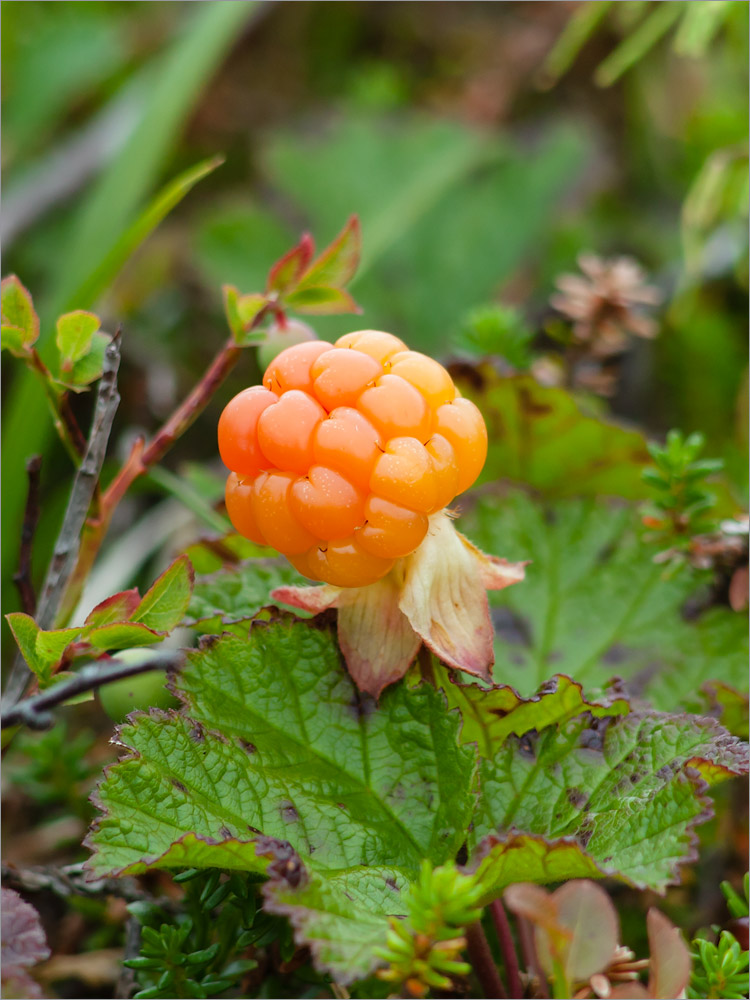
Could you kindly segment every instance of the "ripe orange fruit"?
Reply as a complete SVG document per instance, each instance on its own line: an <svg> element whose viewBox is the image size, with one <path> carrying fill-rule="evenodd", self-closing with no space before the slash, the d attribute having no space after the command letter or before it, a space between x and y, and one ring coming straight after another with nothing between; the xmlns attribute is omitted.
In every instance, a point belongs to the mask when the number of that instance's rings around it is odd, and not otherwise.
<svg viewBox="0 0 750 1000"><path fill-rule="evenodd" d="M385 576L396 560L416 550L427 532L429 515L438 512L475 481L486 459L487 435L483 418L474 404L459 396L447 371L433 359L411 350L392 334L376 331L359 331L340 338L334 346L318 340L302 343L282 351L267 368L261 385L244 390L228 403L219 422L219 449L223 461L231 471L226 488L227 511L236 530L257 543L265 543L284 553L305 576L343 587L365 586Z"/></svg>

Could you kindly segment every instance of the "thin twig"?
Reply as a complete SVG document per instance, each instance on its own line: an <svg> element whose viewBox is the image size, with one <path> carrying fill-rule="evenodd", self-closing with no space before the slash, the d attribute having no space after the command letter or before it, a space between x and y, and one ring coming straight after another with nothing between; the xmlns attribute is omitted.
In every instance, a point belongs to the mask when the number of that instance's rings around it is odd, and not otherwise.
<svg viewBox="0 0 750 1000"><path fill-rule="evenodd" d="M230 338L218 353L200 381L147 444L141 437L136 441L123 465L101 498L99 515L87 521L77 563L68 582L60 608L60 619L65 622L76 606L105 536L115 509L134 481L162 458L173 444L191 425L201 413L239 359L242 350Z"/></svg>
<svg viewBox="0 0 750 1000"><path fill-rule="evenodd" d="M534 942L533 929L529 921L518 913L516 919L523 958L529 972L535 979L537 992L543 1000L549 1000L549 992L547 978L541 967Z"/></svg>
<svg viewBox="0 0 750 1000"><path fill-rule="evenodd" d="M54 723L54 718L50 710L74 697L97 689L103 685L129 677L156 670L176 669L183 663L183 653L171 650L146 650L142 661L125 663L113 658L86 664L72 677L20 702L0 714L0 729L23 724L37 730L50 728Z"/></svg>
<svg viewBox="0 0 750 1000"><path fill-rule="evenodd" d="M80 536L102 467L114 416L120 400L117 388L117 376L120 360L120 332L119 329L106 349L103 369L98 388L97 400L86 452L81 465L74 479L73 488L40 599L37 614L37 623L43 630L53 625L64 588L74 567L80 544Z"/></svg>
<svg viewBox="0 0 750 1000"><path fill-rule="evenodd" d="M135 917L131 916L127 921L125 935L125 947L122 961L135 958L139 955L141 946L141 925ZM128 1000L132 995L137 985L135 971L122 963L113 996L122 1000Z"/></svg>
<svg viewBox="0 0 750 1000"><path fill-rule="evenodd" d="M18 570L13 578L19 592L22 609L26 614L33 615L36 608L36 596L32 576L32 546L40 511L39 490L42 459L40 454L29 459L26 464L28 480L28 490L21 535L21 540Z"/></svg>
<svg viewBox="0 0 750 1000"><path fill-rule="evenodd" d="M507 996L504 986L480 922L476 922L466 928L467 951L470 962L478 978L485 997L489 1000L504 1000Z"/></svg>
<svg viewBox="0 0 750 1000"><path fill-rule="evenodd" d="M48 891L64 899L68 899L72 896L94 897L105 895L114 895L129 902L142 901L153 903L167 909L172 905L169 900L155 897L142 889L138 881L132 877L91 879L82 862L63 866L50 865L21 867L3 862L1 869L3 883L24 892Z"/></svg>
<svg viewBox="0 0 750 1000"><path fill-rule="evenodd" d="M68 580L74 570L81 542L81 534L99 478L115 413L120 399L117 389L117 376L120 360L120 330L118 329L105 352L102 375L99 383L95 410L86 452L75 476L69 500L38 603L36 621L40 628L47 629L54 625L61 599ZM30 676L30 670L21 656L15 659L3 701L12 706L22 697Z"/></svg>
<svg viewBox="0 0 750 1000"><path fill-rule="evenodd" d="M507 974L509 987L509 996L515 1000L522 1000L524 992L518 965L518 959L508 918L506 912L500 899L496 899L490 905L490 912L496 931Z"/></svg>

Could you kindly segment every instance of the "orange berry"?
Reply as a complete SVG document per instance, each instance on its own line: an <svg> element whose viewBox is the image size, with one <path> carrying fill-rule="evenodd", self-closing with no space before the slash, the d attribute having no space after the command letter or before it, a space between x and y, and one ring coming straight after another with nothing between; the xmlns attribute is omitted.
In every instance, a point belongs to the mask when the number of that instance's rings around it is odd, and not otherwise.
<svg viewBox="0 0 750 1000"><path fill-rule="evenodd" d="M440 510L447 506L458 493L458 486L460 473L456 456L453 448L447 439L439 434L433 434L425 448L431 459L436 481L436 489L437 495L433 511Z"/></svg>
<svg viewBox="0 0 750 1000"><path fill-rule="evenodd" d="M263 377L263 386L279 395L293 389L304 391L312 395L312 380L310 370L313 363L321 354L332 349L332 345L324 341L314 340L295 345L282 351L267 368Z"/></svg>
<svg viewBox="0 0 750 1000"><path fill-rule="evenodd" d="M222 411L218 426L218 441L220 454L223 462L230 470L244 476L253 476L261 469L268 468L271 463L264 457L259 448L257 438L257 426L259 418L267 407L278 402L278 396L261 386L254 386L244 390L235 396Z"/></svg>
<svg viewBox="0 0 750 1000"><path fill-rule="evenodd" d="M263 385L245 391L228 403L219 423L219 451L232 472L226 486L227 511L233 524L244 536L282 551L304 575L342 587L369 585L391 571L394 560L408 555L420 545L428 530L428 516L444 508L477 478L487 453L487 431L475 405L459 396L446 369L428 357L408 350L400 339L381 331L358 331L342 337L334 345L311 340L283 350L267 369Z"/></svg>
<svg viewBox="0 0 750 1000"><path fill-rule="evenodd" d="M420 393L407 380L395 375L387 374L378 378L375 386L364 391L359 398L357 407L380 432L384 440L396 437L413 436L423 442L429 437L431 429L431 414L426 402Z"/></svg>
<svg viewBox="0 0 750 1000"><path fill-rule="evenodd" d="M302 526L317 538L325 540L340 539L349 535L364 522L364 499L361 493L339 473L323 466L311 466L307 478L297 480L291 488L290 507L293 514Z"/></svg>
<svg viewBox="0 0 750 1000"><path fill-rule="evenodd" d="M370 482L372 492L377 496L416 511L427 513L435 508L437 497L437 480L430 455L424 445L414 437L398 437L387 442L384 453L377 460Z"/></svg>
<svg viewBox="0 0 750 1000"><path fill-rule="evenodd" d="M361 548L381 558L397 558L407 555L415 550L424 538L428 528L428 519L425 514L413 511L371 494L365 504L365 512L366 524L355 533L354 538Z"/></svg>
<svg viewBox="0 0 750 1000"><path fill-rule="evenodd" d="M368 355L356 350L334 348L321 355L312 365L311 372L315 397L329 411L342 406L351 407L355 406L360 395L368 385L374 384L375 380L384 373L382 365Z"/></svg>
<svg viewBox="0 0 750 1000"><path fill-rule="evenodd" d="M402 377L419 391L432 409L453 400L456 394L452 379L444 367L430 357L414 351L404 351L390 357L390 373Z"/></svg>
<svg viewBox="0 0 750 1000"><path fill-rule="evenodd" d="M225 491L225 500L228 516L237 532L257 544L265 546L267 543L258 526L252 510L252 495L253 483L252 479L245 481L235 473L231 473L227 479Z"/></svg>
<svg viewBox="0 0 750 1000"><path fill-rule="evenodd" d="M315 537L302 527L292 514L289 499L290 489L297 479L293 473L278 471L260 472L254 483L251 498L252 515L259 530L271 546L286 555L304 553L316 543Z"/></svg>
<svg viewBox="0 0 750 1000"><path fill-rule="evenodd" d="M454 449L459 471L457 494L465 491L474 483L482 469L486 459L488 442L486 426L479 410L469 399L457 398L453 402L440 406L435 413L434 430L448 440Z"/></svg>
<svg viewBox="0 0 750 1000"><path fill-rule="evenodd" d="M271 466L304 475L313 461L313 436L319 424L327 414L316 400L300 390L290 390L279 397L276 404L264 410L258 421L257 434L261 452Z"/></svg>
<svg viewBox="0 0 750 1000"><path fill-rule="evenodd" d="M365 417L354 408L340 407L331 412L327 419L318 424L313 440L314 463L339 471L357 487L365 492L369 491L370 478L376 461L383 451L379 434Z"/></svg>
<svg viewBox="0 0 750 1000"><path fill-rule="evenodd" d="M351 333L343 336L336 341L335 348L354 348L358 351L366 354L382 364L386 363L394 354L407 350L406 345L398 338L391 334L380 331L367 330Z"/></svg>
<svg viewBox="0 0 750 1000"><path fill-rule="evenodd" d="M325 542L306 555L305 563L314 578L339 587L353 587L366 586L376 582L388 573L393 565L393 560L380 558L364 550L351 537L342 540Z"/></svg>

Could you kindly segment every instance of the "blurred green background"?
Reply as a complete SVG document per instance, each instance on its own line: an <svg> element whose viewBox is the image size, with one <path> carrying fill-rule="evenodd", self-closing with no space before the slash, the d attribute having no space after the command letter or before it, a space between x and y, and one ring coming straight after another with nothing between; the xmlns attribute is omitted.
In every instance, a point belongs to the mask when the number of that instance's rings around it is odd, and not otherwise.
<svg viewBox="0 0 750 1000"><path fill-rule="evenodd" d="M392 330L415 348L449 359L471 309L498 302L517 307L543 342L556 276L575 270L578 253L633 254L665 296L657 340L637 342L622 367L612 413L657 435L674 426L706 433L709 453L723 455L739 496L746 494L747 394L747 3L545 2L39 2L2 3L3 273L16 272L32 293L42 318L42 346L64 308L96 308L110 329L123 324L122 402L109 452L113 465L138 430L153 430L188 391L226 336L220 284L231 281L246 293L260 287L269 264L307 228L323 246L355 211L363 225L365 257L352 289L364 315L321 318L313 324L325 339L362 326ZM6 612L17 607L12 577L26 488L24 460L35 451L44 453L43 516L35 552L37 574L43 570L69 488L69 465L52 436L41 392L11 361L3 366L3 598ZM161 186L183 169L219 152L227 161L189 193L122 268L112 256L122 235ZM227 398L259 376L249 351L208 410L167 459L167 466L216 462L215 423ZM109 540L112 546L150 510L160 491L144 481L120 510ZM87 397L74 401L83 420L92 405Z"/></svg>

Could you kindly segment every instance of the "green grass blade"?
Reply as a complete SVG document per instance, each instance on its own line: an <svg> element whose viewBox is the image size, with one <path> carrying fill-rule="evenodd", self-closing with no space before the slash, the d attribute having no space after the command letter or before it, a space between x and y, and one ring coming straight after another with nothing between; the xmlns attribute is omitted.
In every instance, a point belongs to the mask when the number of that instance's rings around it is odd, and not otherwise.
<svg viewBox="0 0 750 1000"><path fill-rule="evenodd" d="M115 251L143 201L159 175L198 96L252 12L259 6L252 0L238 0L232 3L200 3L186 30L150 68L152 75L151 97L134 132L111 165L107 168L83 205L51 295L42 305L42 339L50 334L55 316L75 301L75 308L91 308L95 303L81 295L96 292L116 277L116 270L105 275L100 264L107 257L120 268L125 259ZM3 431L3 479L5 486L1 525L6 539L17 538L25 497L24 457L44 450L52 429L46 418L44 395L26 371L19 372L7 402ZM2 554L2 577L7 581L18 556L14 545L6 544Z"/></svg>
<svg viewBox="0 0 750 1000"><path fill-rule="evenodd" d="M104 292L115 276L134 252L169 213L190 191L198 182L211 173L225 161L222 155L203 161L183 172L165 186L130 227L120 237L110 250L101 260L74 294L75 301L94 302Z"/></svg>

